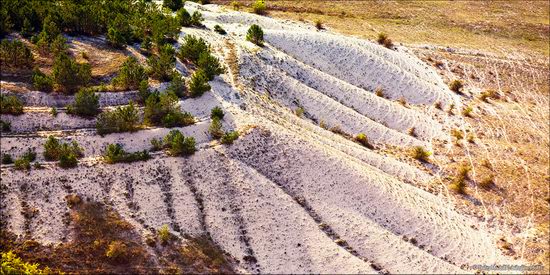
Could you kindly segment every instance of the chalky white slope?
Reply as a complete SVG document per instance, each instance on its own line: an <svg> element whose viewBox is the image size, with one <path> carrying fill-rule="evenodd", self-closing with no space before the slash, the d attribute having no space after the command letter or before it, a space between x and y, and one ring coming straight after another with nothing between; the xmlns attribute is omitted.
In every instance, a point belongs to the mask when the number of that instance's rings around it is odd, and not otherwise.
<svg viewBox="0 0 550 275"><path fill-rule="evenodd" d="M188 11L200 9L205 18L205 29L183 28L180 40L186 35L196 35L204 38L228 69L226 73L210 82L213 90L199 99L181 100L181 107L199 118L198 124L178 129L197 139L199 151L187 158L173 158L157 152L150 161L130 164L105 165L97 161L105 144L119 142L129 151L149 149L149 140L164 136L170 129L148 129L137 132L97 136L93 129L77 129L77 125L86 128L94 124L63 115L54 123L34 123L41 126L25 126L23 119L39 120L40 114L9 117L16 131L2 138L1 150L16 156L35 146L41 160L42 145L49 134L76 140L83 146L86 156L77 169L63 170L49 163L43 170L32 169L29 173L14 170L9 166L2 166L2 185L6 186L2 212L10 230L21 235L26 233L43 242L59 242L64 240L65 227L62 217L69 210L63 201L64 196L72 193L110 203L142 233L153 232L163 224L168 224L173 232L181 236L206 234L239 262L239 271L250 273L472 273L471 265L513 263L496 248L494 236L472 218L457 213L445 197L433 195L417 187L433 180L430 174L408 163L362 146L350 140L318 126L321 121L350 135L364 132L378 148L387 145L406 147L417 145L429 147L433 139L445 138L445 114L430 107L435 103L460 106L460 99L450 92L436 73L403 49L390 50L360 39L345 37L298 23L227 10L214 5L202 6L187 2ZM209 109L218 104L225 112L224 129L240 129L241 137L232 145L222 145L211 141L207 133ZM262 49L244 40L246 31L253 22L265 30L266 45ZM33 91L27 103L39 107L55 106L58 100ZM124 104L132 97L132 93L105 96L102 107ZM38 210L31 218L21 215L23 206ZM217 23L227 30L227 36L211 31ZM372 91L380 86L386 97L376 96ZM295 108L304 108L304 117L294 115ZM395 102L403 97L409 106ZM37 128L43 131L19 135ZM408 134L411 128L415 129L416 136Z"/></svg>

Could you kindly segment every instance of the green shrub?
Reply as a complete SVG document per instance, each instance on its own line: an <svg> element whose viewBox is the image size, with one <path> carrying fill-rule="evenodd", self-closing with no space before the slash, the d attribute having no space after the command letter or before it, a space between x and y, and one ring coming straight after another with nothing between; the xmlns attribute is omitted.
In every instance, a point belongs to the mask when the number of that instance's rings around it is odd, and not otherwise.
<svg viewBox="0 0 550 275"><path fill-rule="evenodd" d="M301 118L304 114L305 113L305 109L303 107L299 107L295 109L294 112L296 115L297 116Z"/></svg>
<svg viewBox="0 0 550 275"><path fill-rule="evenodd" d="M158 231L158 236L160 240L162 245L166 245L171 238L171 234L169 230L168 225L164 224Z"/></svg>
<svg viewBox="0 0 550 275"><path fill-rule="evenodd" d="M253 24L249 29L247 33L246 40L247 40L259 46L263 46L264 39L263 36L264 35L263 31L259 25Z"/></svg>
<svg viewBox="0 0 550 275"><path fill-rule="evenodd" d="M53 79L40 71L37 67L33 71L32 79L33 85L34 88L40 91L47 92L51 92L53 89Z"/></svg>
<svg viewBox="0 0 550 275"><path fill-rule="evenodd" d="M23 113L23 105L21 101L15 96L10 96L2 94L0 94L0 113L3 114L19 115Z"/></svg>
<svg viewBox="0 0 550 275"><path fill-rule="evenodd" d="M182 43L178 52L178 57L180 60L195 63L199 60L200 54L204 52L209 52L209 47L203 39L192 35L187 35L184 39L183 43Z"/></svg>
<svg viewBox="0 0 550 275"><path fill-rule="evenodd" d="M159 55L153 55L149 57L147 61L150 68L148 73L155 79L164 81L169 80L172 75L173 69L175 66L175 59L174 55L175 51L171 44L167 44L160 47L159 51Z"/></svg>
<svg viewBox="0 0 550 275"><path fill-rule="evenodd" d="M77 166L78 164L78 160L76 156L72 153L67 153L69 154L62 154L59 158L59 166L63 168L72 168Z"/></svg>
<svg viewBox="0 0 550 275"><path fill-rule="evenodd" d="M11 131L11 122L7 121L0 120L0 131L3 132L7 132Z"/></svg>
<svg viewBox="0 0 550 275"><path fill-rule="evenodd" d="M26 159L30 162L32 162L36 160L36 152L34 150L28 149L21 157L22 159Z"/></svg>
<svg viewBox="0 0 550 275"><path fill-rule="evenodd" d="M449 85L450 90L456 93L462 93L462 90L464 86L462 82L463 81L457 80L453 80Z"/></svg>
<svg viewBox="0 0 550 275"><path fill-rule="evenodd" d="M144 118L145 124L152 125L161 125L165 127L170 127L185 126L193 124L195 121L192 115L188 113L182 113L179 108L178 103L178 98L174 93L170 92L160 94L157 92L153 92L148 98L145 103Z"/></svg>
<svg viewBox="0 0 550 275"><path fill-rule="evenodd" d="M18 170L30 170L31 167L30 162L29 160L23 157L20 158L15 160L14 165L15 169Z"/></svg>
<svg viewBox="0 0 550 275"><path fill-rule="evenodd" d="M106 36L107 40L112 46L116 48L123 49L132 39L132 30L129 23L128 19L124 16L120 14L117 14L114 20L111 21L107 30L107 34Z"/></svg>
<svg viewBox="0 0 550 275"><path fill-rule="evenodd" d="M204 92L208 91L212 88L211 87L208 83L208 77L205 72L201 69L197 69L193 74L191 78L191 80L189 84L189 88L190 96L193 97L197 97L201 96L205 93Z"/></svg>
<svg viewBox="0 0 550 275"><path fill-rule="evenodd" d="M70 143L62 143L53 136L49 136L44 145L44 150L43 154L46 160L54 161L56 160L60 160L61 156L73 155L78 158L83 157L83 150L75 140Z"/></svg>
<svg viewBox="0 0 550 275"><path fill-rule="evenodd" d="M146 36L143 40L140 45L140 49L144 54L149 55L152 48L152 41L150 37L148 36Z"/></svg>
<svg viewBox="0 0 550 275"><path fill-rule="evenodd" d="M55 38L50 44L50 53L56 56L63 53L66 53L67 49L68 49L67 40L63 35L60 34L55 37Z"/></svg>
<svg viewBox="0 0 550 275"><path fill-rule="evenodd" d="M184 79L183 78L179 73L175 72L174 71L172 78L172 79L166 91L174 93L177 97L181 98L185 96L186 92L186 88Z"/></svg>
<svg viewBox="0 0 550 275"><path fill-rule="evenodd" d="M199 11L195 11L192 15L190 21L191 25L196 26L202 26L202 21L204 21L204 19L202 15Z"/></svg>
<svg viewBox="0 0 550 275"><path fill-rule="evenodd" d="M256 14L262 15L266 14L267 9L266 4L264 0L256 0L252 5L252 12Z"/></svg>
<svg viewBox="0 0 550 275"><path fill-rule="evenodd" d="M65 92L73 92L78 90L79 88L87 85L91 78L91 66L85 63L83 64L78 63L72 58L70 58L66 53L61 53L55 59L52 71L52 75L53 83L61 90Z"/></svg>
<svg viewBox="0 0 550 275"><path fill-rule="evenodd" d="M57 108L53 107L50 109L50 114L54 117L56 117L58 114Z"/></svg>
<svg viewBox="0 0 550 275"><path fill-rule="evenodd" d="M206 75L208 79L209 80L213 80L215 76L224 73L224 69L220 64L218 58L217 58L213 56L208 52L202 52L199 57L198 62L197 60L197 65Z"/></svg>
<svg viewBox="0 0 550 275"><path fill-rule="evenodd" d="M140 82L138 90L138 103L143 104L145 104L146 99L148 98L151 93L149 90L149 84L147 79L145 79Z"/></svg>
<svg viewBox="0 0 550 275"><path fill-rule="evenodd" d="M389 39L388 35L385 33L379 33L378 35L377 42L387 48L391 48L393 47L393 43L391 39Z"/></svg>
<svg viewBox="0 0 550 275"><path fill-rule="evenodd" d="M120 106L112 111L108 111L101 113L98 117L96 124L97 133L102 136L106 134L120 132L131 132L135 131L139 128L140 120L138 110L132 102L127 106Z"/></svg>
<svg viewBox="0 0 550 275"><path fill-rule="evenodd" d="M31 69L34 62L34 59L31 50L22 42L16 39L11 40L3 39L0 43L0 62L3 68L11 67L21 69Z"/></svg>
<svg viewBox="0 0 550 275"><path fill-rule="evenodd" d="M417 146L413 148L413 158L423 162L429 162L429 157L430 157L432 153L426 150L424 147L420 146Z"/></svg>
<svg viewBox="0 0 550 275"><path fill-rule="evenodd" d="M176 11L182 8L183 6L184 1L180 0L163 0L163 6L172 10L172 11Z"/></svg>
<svg viewBox="0 0 550 275"><path fill-rule="evenodd" d="M221 138L221 143L224 144L232 144L239 136L239 132L237 131L229 131L231 132L226 132Z"/></svg>
<svg viewBox="0 0 550 275"><path fill-rule="evenodd" d="M217 139L221 138L224 134L222 127L222 123L221 123L219 118L218 117L214 117L209 127L209 132L212 137L212 138Z"/></svg>
<svg viewBox="0 0 550 275"><path fill-rule="evenodd" d="M122 262L127 260L128 254L129 253L127 245L122 241L111 241L107 248L105 255L110 259L117 262Z"/></svg>
<svg viewBox="0 0 550 275"><path fill-rule="evenodd" d="M355 138L355 140L364 146L370 149L374 149L374 147L369 141L367 137L364 133L359 133Z"/></svg>
<svg viewBox="0 0 550 275"><path fill-rule="evenodd" d="M103 155L105 162L110 164L123 162L126 163L138 161L143 161L147 160L151 158L147 150L139 151L140 152L129 153L124 150L122 145L117 143L118 144L110 144L107 146Z"/></svg>
<svg viewBox="0 0 550 275"><path fill-rule="evenodd" d="M2 154L2 155L1 163L4 164L11 164L13 163L13 159L11 155L9 154Z"/></svg>
<svg viewBox="0 0 550 275"><path fill-rule="evenodd" d="M24 261L11 251L2 251L1 257L0 274L31 274L35 275L52 274L48 268L43 269L43 270L39 268L39 264L32 264Z"/></svg>
<svg viewBox="0 0 550 275"><path fill-rule="evenodd" d="M214 27L214 31L222 35L224 35L228 33L219 25L215 25Z"/></svg>
<svg viewBox="0 0 550 275"><path fill-rule="evenodd" d="M193 154L196 150L196 145L194 137L186 137L178 130L171 130L168 135L164 139L164 146L168 149L168 153L173 156L178 156L189 155Z"/></svg>
<svg viewBox="0 0 550 275"><path fill-rule="evenodd" d="M211 110L211 119L218 118L218 119L223 120L224 116L225 115L223 109L218 106L217 106L212 109Z"/></svg>
<svg viewBox="0 0 550 275"><path fill-rule="evenodd" d="M142 81L147 80L147 75L144 67L140 65L138 61L135 57L132 56L127 58L120 69L118 76L113 79L113 85L119 88L124 89L137 89Z"/></svg>
<svg viewBox="0 0 550 275"><path fill-rule="evenodd" d="M91 117L95 116L100 113L99 102L99 96L91 89L82 88L79 92L75 94L75 99L74 103L67 106L67 113L84 117Z"/></svg>
<svg viewBox="0 0 550 275"><path fill-rule="evenodd" d="M154 138L150 141L152 146L151 150L154 151L159 151L163 149L164 145L161 139Z"/></svg>
<svg viewBox="0 0 550 275"><path fill-rule="evenodd" d="M186 27L191 26L191 16L186 9L182 7L177 11L176 18L179 24L182 26Z"/></svg>

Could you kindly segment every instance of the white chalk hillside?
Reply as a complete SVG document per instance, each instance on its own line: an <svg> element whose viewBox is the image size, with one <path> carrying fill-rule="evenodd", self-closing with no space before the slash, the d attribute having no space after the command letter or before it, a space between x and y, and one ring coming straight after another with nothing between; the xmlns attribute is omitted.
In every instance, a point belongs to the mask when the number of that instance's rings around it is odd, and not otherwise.
<svg viewBox="0 0 550 275"><path fill-rule="evenodd" d="M517 263L502 255L496 244L496 239L484 225L456 211L450 201L443 195L437 196L418 188L435 179L429 173L397 158L366 148L347 138L320 127L321 120L329 127L337 127L349 135L365 133L378 148L390 145L406 148L418 144L430 148L432 139L445 138L446 113L429 108L435 103L460 106L460 99L449 90L436 73L418 59L402 50L389 50L371 42L314 29L304 24L226 10L215 5L202 6L187 2L189 12L200 9L205 18L206 29L183 28L179 42L186 35L196 35L206 39L229 71L210 82L212 90L199 99L185 99L180 102L182 109L190 112L201 120L197 124L177 129L197 140L199 151L187 158L174 158L158 152L151 161L110 165L96 162L108 143L122 143L127 151L150 149L150 139L164 137L170 129L148 129L132 133L110 134L102 138L94 133L93 121L83 121L61 113L49 123L44 112L30 113L19 117L1 116L14 124L14 132L2 138L1 151L17 156L34 146L41 162L44 141L50 133L64 140L76 140L84 148L85 158L77 168L65 170L48 163L44 169L22 172L2 166L2 184L6 185L6 198L2 206L10 230L21 235L27 230L33 238L47 243L64 241L67 237L63 216L68 210L63 198L70 193L109 203L143 234L153 232L164 224L181 237L207 234L239 263L239 272L251 273L474 273L472 265ZM232 145L220 145L208 136L209 112L213 106L220 106L225 110L224 129L240 129L241 137ZM53 98L38 91L26 95L27 104L38 107L63 106L64 98ZM265 30L266 46L261 49L244 39L248 26L255 23ZM128 93L102 95L102 107L125 104L135 95ZM24 202L38 211L30 221L22 215L21 206ZM229 33L223 36L211 30L217 23ZM375 96L373 90L382 86L386 97ZM303 107L304 117L298 117L293 111ZM395 101L403 97L410 106L403 106ZM416 136L407 133L415 128Z"/></svg>

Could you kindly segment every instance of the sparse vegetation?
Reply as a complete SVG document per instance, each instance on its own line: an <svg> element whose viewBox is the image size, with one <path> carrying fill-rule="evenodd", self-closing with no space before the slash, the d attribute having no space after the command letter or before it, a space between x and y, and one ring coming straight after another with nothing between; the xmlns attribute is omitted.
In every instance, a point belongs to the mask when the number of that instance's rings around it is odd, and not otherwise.
<svg viewBox="0 0 550 275"><path fill-rule="evenodd" d="M108 247L105 255L112 260L118 262L123 261L129 256L128 253L128 249L125 243L122 241L116 240L118 241L111 241L111 242Z"/></svg>
<svg viewBox="0 0 550 275"><path fill-rule="evenodd" d="M451 130L451 136L455 137L458 140L460 140L464 138L463 132L459 129L454 128L454 129Z"/></svg>
<svg viewBox="0 0 550 275"><path fill-rule="evenodd" d="M163 6L172 10L172 11L176 11L182 8L184 3L184 1L180 0L163 0Z"/></svg>
<svg viewBox="0 0 550 275"><path fill-rule="evenodd" d="M232 10L239 11L243 5L241 2L237 1L232 1L230 4L230 6L234 9Z"/></svg>
<svg viewBox="0 0 550 275"><path fill-rule="evenodd" d="M223 35L227 34L227 32L219 25L215 25L214 27L214 31L215 31L220 34Z"/></svg>
<svg viewBox="0 0 550 275"><path fill-rule="evenodd" d="M383 88L379 86L379 88L378 86L375 90L375 94L380 97L384 98L385 97Z"/></svg>
<svg viewBox="0 0 550 275"><path fill-rule="evenodd" d="M263 36L264 35L263 31L259 25L253 24L248 30L246 37L246 41L247 40L261 47L262 46L263 46L264 39Z"/></svg>
<svg viewBox="0 0 550 275"><path fill-rule="evenodd" d="M7 132L11 131L11 122L7 121L0 120L0 132Z"/></svg>
<svg viewBox="0 0 550 275"><path fill-rule="evenodd" d="M413 158L418 160L422 162L429 162L430 160L430 156L433 154L424 148L425 147L419 146L417 146L413 148Z"/></svg>
<svg viewBox="0 0 550 275"><path fill-rule="evenodd" d="M485 102L488 102L488 99L497 99L499 98L497 93L496 92L496 91L489 89L490 90L486 90L480 94L480 99Z"/></svg>
<svg viewBox="0 0 550 275"><path fill-rule="evenodd" d="M100 113L99 102L99 95L94 92L94 90L87 88L85 88L76 93L74 98L75 102L67 106L67 113L70 114L77 115L83 117L91 117L95 116Z"/></svg>
<svg viewBox="0 0 550 275"><path fill-rule="evenodd" d="M167 148L168 152L171 156L182 156L189 155L193 154L196 150L196 143L194 137L186 137L178 130L171 130L168 135L164 137L164 147Z"/></svg>
<svg viewBox="0 0 550 275"><path fill-rule="evenodd" d="M461 165L459 169L458 173L450 185L450 189L460 194L466 194L466 182L469 178L469 172L471 171L471 167L467 165Z"/></svg>
<svg viewBox="0 0 550 275"><path fill-rule="evenodd" d="M190 35L186 35L184 40L179 49L178 53L178 57L180 60L195 63L199 60L201 53L208 52L210 51L209 47L205 41L201 38L197 38L196 36Z"/></svg>
<svg viewBox="0 0 550 275"><path fill-rule="evenodd" d="M253 13L261 15L265 15L267 12L267 8L266 4L264 0L257 0L251 5L252 11Z"/></svg>
<svg viewBox="0 0 550 275"><path fill-rule="evenodd" d="M369 141L367 136L363 133L359 133L355 138L355 142L356 141L367 148L372 149L374 149L374 147Z"/></svg>
<svg viewBox="0 0 550 275"><path fill-rule="evenodd" d="M463 109L462 114L466 117L473 117L472 111L473 113L473 107L469 106L467 106Z"/></svg>
<svg viewBox="0 0 550 275"><path fill-rule="evenodd" d="M161 139L153 138L150 142L152 146L151 149L151 151L159 151L163 149L164 147L163 141Z"/></svg>
<svg viewBox="0 0 550 275"><path fill-rule="evenodd" d="M414 127L412 127L408 130L408 134L411 136L417 138L415 137L419 137L418 136L416 132L416 128Z"/></svg>
<svg viewBox="0 0 550 275"><path fill-rule="evenodd" d="M495 177L494 175L490 175L490 176L484 179L479 182L479 186L485 189L489 189L494 186L495 186Z"/></svg>
<svg viewBox="0 0 550 275"><path fill-rule="evenodd" d="M386 33L379 33L377 38L377 42L381 45L382 45L387 48L391 48L393 47L393 43L391 39L390 39Z"/></svg>
<svg viewBox="0 0 550 275"><path fill-rule="evenodd" d="M460 94L461 94L464 86L462 82L463 81L458 80L454 80L450 83L449 84L449 89L454 92Z"/></svg>
<svg viewBox="0 0 550 275"><path fill-rule="evenodd" d="M50 114L54 117L56 117L58 114L57 108L56 107L52 107L50 110Z"/></svg>
<svg viewBox="0 0 550 275"><path fill-rule="evenodd" d="M315 26L318 30L320 30L324 29L323 23L320 19L316 19L314 22Z"/></svg>
<svg viewBox="0 0 550 275"><path fill-rule="evenodd" d="M214 117L209 127L209 132L213 139L220 139L223 135L224 133L222 128L222 124L219 118L218 117Z"/></svg>
<svg viewBox="0 0 550 275"><path fill-rule="evenodd" d="M68 168L75 167L78 163L78 158L83 157L83 150L75 140L70 143L62 143L53 136L49 136L44 146L44 150L43 154L46 160L54 161L59 160L59 166L63 168Z"/></svg>
<svg viewBox="0 0 550 275"><path fill-rule="evenodd" d="M20 158L15 160L14 164L14 168L17 170L30 170L31 167L30 162L29 160L23 157Z"/></svg>
<svg viewBox="0 0 550 275"><path fill-rule="evenodd" d="M172 92L162 93L161 95L157 90L149 95L145 103L144 116L144 123L148 125L160 125L164 127L177 127L190 125L195 123L195 120L192 115L186 112L184 113L179 109L178 102L178 97Z"/></svg>
<svg viewBox="0 0 550 275"><path fill-rule="evenodd" d="M304 108L303 107L299 107L295 109L294 112L296 115L296 116L300 117L304 117L303 116L305 112Z"/></svg>
<svg viewBox="0 0 550 275"><path fill-rule="evenodd" d="M6 153L3 153L2 156L1 160L1 164L11 164L13 163L13 159L11 155Z"/></svg>
<svg viewBox="0 0 550 275"><path fill-rule="evenodd" d="M137 152L129 153L124 150L122 145L117 143L118 144L109 144L106 148L104 152L103 157L106 163L112 164L117 163L128 163L138 161L143 161L147 160L151 158L148 151L145 150Z"/></svg>
<svg viewBox="0 0 550 275"><path fill-rule="evenodd" d="M211 116L210 114L211 119L217 118L222 121L225 115L223 109L218 106L217 106L212 109L211 110Z"/></svg>
<svg viewBox="0 0 550 275"><path fill-rule="evenodd" d="M232 144L239 136L239 132L237 131L229 131L231 132L226 132L221 138L221 143L224 144Z"/></svg>
<svg viewBox="0 0 550 275"><path fill-rule="evenodd" d="M96 124L96 128L99 135L103 135L111 133L122 132L131 132L135 131L139 128L140 120L139 116L138 111L132 101L128 106L117 107L114 111L105 111L99 115Z"/></svg>
<svg viewBox="0 0 550 275"><path fill-rule="evenodd" d="M23 113L23 104L19 99L18 97L8 95L0 94L0 113L3 114L19 115Z"/></svg>
<svg viewBox="0 0 550 275"><path fill-rule="evenodd" d="M224 69L219 62L218 58L217 58L212 55L211 55L209 51L205 51L207 52L203 52L199 55L199 59L197 61L197 65L199 69L203 71L209 80L213 80L215 76L224 73Z"/></svg>
<svg viewBox="0 0 550 275"><path fill-rule="evenodd" d="M211 89L211 87L208 83L208 77L205 72L201 69L197 69L193 74L191 78L191 80L189 84L189 92L191 97L199 97L203 95L203 94Z"/></svg>
<svg viewBox="0 0 550 275"><path fill-rule="evenodd" d="M162 245L167 245L171 238L171 234L169 230L168 225L164 224L159 230L158 228L158 237L161 242Z"/></svg>

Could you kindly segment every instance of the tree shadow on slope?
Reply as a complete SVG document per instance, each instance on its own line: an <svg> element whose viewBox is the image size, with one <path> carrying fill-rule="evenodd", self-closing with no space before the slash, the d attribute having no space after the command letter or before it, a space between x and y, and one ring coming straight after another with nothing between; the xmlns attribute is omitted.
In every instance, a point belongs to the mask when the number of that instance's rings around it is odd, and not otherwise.
<svg viewBox="0 0 550 275"><path fill-rule="evenodd" d="M30 263L39 263L41 268L46 267L56 272L96 274L120 274L199 273L234 273L231 263L221 249L207 238L191 238L182 245L182 241L175 236L171 236L173 240L162 246L156 246L154 255L148 251L138 232L114 210L110 206L97 202L86 202L75 195L68 195L66 199L70 210L66 225L71 227L71 241L58 244L43 245L32 239L22 240L6 229L4 224L0 230L0 248L2 252L11 251L23 260Z"/></svg>

